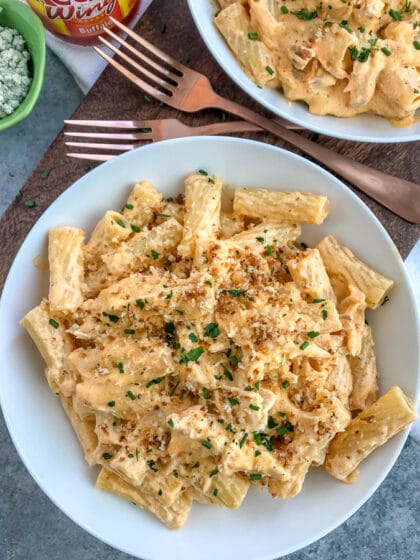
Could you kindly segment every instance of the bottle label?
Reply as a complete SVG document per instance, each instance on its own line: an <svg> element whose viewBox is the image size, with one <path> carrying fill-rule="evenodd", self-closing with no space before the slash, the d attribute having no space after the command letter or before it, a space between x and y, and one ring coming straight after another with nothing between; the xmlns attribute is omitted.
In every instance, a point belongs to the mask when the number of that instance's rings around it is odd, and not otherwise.
<svg viewBox="0 0 420 560"><path fill-rule="evenodd" d="M108 16L112 15L116 4L116 0L44 0L45 14L48 18L52 20L56 19L67 20L77 19L81 20L94 18L104 14Z"/></svg>
<svg viewBox="0 0 420 560"><path fill-rule="evenodd" d="M28 0L29 4L31 5L44 21L46 26L60 34L79 38L86 37L91 37L100 34L104 27L109 27L113 25L109 18L111 16L120 21L123 21L137 4L139 0Z"/></svg>

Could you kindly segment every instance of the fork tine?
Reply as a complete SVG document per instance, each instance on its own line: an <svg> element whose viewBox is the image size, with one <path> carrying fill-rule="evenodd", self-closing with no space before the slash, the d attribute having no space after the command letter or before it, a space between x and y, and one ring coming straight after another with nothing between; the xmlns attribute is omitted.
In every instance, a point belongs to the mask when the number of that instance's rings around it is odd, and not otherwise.
<svg viewBox="0 0 420 560"><path fill-rule="evenodd" d="M111 16L110 18L114 25L134 39L141 45L146 49L153 53L155 56L174 68L182 75L189 69L180 63L174 58L162 51L126 26Z"/></svg>
<svg viewBox="0 0 420 560"><path fill-rule="evenodd" d="M130 64L140 72L144 75L148 77L153 83L159 86L169 92L171 92L171 88L173 88L176 83L170 83L160 78L155 74L152 73L142 66L140 65L121 50L105 39L103 37L99 36L100 41L124 60Z"/></svg>
<svg viewBox="0 0 420 560"><path fill-rule="evenodd" d="M143 121L137 120L128 121L124 120L119 121L103 120L64 120L64 123L69 125L82 126L107 127L111 128L134 129L148 129L148 132L152 131L154 120L147 120Z"/></svg>
<svg viewBox="0 0 420 560"><path fill-rule="evenodd" d="M73 147L86 148L92 148L100 150L109 150L124 151L128 151L138 147L136 144L108 144L84 142L65 142L65 145Z"/></svg>
<svg viewBox="0 0 420 560"><path fill-rule="evenodd" d="M116 157L115 155L107 154L108 155L102 154L94 154L72 153L66 153L66 156L73 158L80 159L88 160L103 161L107 161Z"/></svg>
<svg viewBox="0 0 420 560"><path fill-rule="evenodd" d="M131 52L138 58L153 68L159 73L165 76L174 82L175 86L180 76L172 72L166 68L156 63L152 59L141 52L128 43L119 36L111 31L109 28L104 28L104 30L109 36L122 45Z"/></svg>
<svg viewBox="0 0 420 560"><path fill-rule="evenodd" d="M64 136L91 138L103 139L126 140L152 140L153 138L152 133L107 133L91 132L69 131L64 132Z"/></svg>
<svg viewBox="0 0 420 560"><path fill-rule="evenodd" d="M101 50L98 47L94 46L94 50L112 66L116 69L146 93L162 102L166 103L170 105L170 96L162 91L155 88L134 74Z"/></svg>

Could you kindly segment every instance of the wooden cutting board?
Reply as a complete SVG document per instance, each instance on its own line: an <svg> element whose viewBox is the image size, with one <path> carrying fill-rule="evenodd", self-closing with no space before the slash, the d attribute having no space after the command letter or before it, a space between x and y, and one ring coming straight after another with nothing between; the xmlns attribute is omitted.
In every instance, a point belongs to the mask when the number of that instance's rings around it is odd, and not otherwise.
<svg viewBox="0 0 420 560"><path fill-rule="evenodd" d="M0 237L2 244L2 257L0 261L0 286L1 290L14 256L31 228L42 213L65 189L95 164L87 165L82 161L66 158L63 133L61 131L43 157L22 190L22 194L15 199L0 220ZM179 59L209 76L218 93L255 109L262 113L266 112L240 90L221 69L210 54L199 36L189 12L186 1L155 0L135 29L146 38ZM109 67L104 72L75 112L72 118L87 119L141 119L179 117L188 124L198 125L218 121L225 117L219 110L206 110L194 115L182 114L145 97L139 89ZM302 132L306 137L353 159L394 175L418 182L420 178L420 143L392 144L365 144L338 140L310 132ZM404 259L419 237L420 228L403 220L362 194L358 193L385 226ZM247 133L240 136L256 139L299 152L267 133ZM36 206L30 209L24 205L27 200L35 200Z"/></svg>

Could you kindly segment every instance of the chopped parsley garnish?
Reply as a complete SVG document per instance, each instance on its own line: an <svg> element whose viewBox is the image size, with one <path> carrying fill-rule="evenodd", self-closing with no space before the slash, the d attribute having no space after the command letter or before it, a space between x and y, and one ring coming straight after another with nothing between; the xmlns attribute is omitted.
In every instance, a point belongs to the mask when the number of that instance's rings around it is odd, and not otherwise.
<svg viewBox="0 0 420 560"><path fill-rule="evenodd" d="M210 177L209 176L208 181L209 183L214 184L215 184L215 181Z"/></svg>
<svg viewBox="0 0 420 560"><path fill-rule="evenodd" d="M214 339L220 334L219 328L217 323L212 322L208 324L205 328L204 332L204 336L207 337Z"/></svg>
<svg viewBox="0 0 420 560"><path fill-rule="evenodd" d="M133 453L129 453L128 456L128 458L134 458L134 454Z"/></svg>
<svg viewBox="0 0 420 560"><path fill-rule="evenodd" d="M274 71L268 64L265 68L267 72L271 75L275 74L274 73Z"/></svg>
<svg viewBox="0 0 420 560"><path fill-rule="evenodd" d="M265 248L267 252L267 253L269 256L273 256L273 247L271 245L267 245Z"/></svg>
<svg viewBox="0 0 420 560"><path fill-rule="evenodd" d="M261 451L259 450L255 450L254 455L254 457L256 457L260 455L261 455Z"/></svg>
<svg viewBox="0 0 420 560"><path fill-rule="evenodd" d="M289 11L287 7L283 5L282 5L280 9L283 14L285 14L289 13Z"/></svg>
<svg viewBox="0 0 420 560"><path fill-rule="evenodd" d="M161 496L162 496L162 492L163 493L161 488L160 490L159 488L158 495Z"/></svg>
<svg viewBox="0 0 420 560"><path fill-rule="evenodd" d="M116 406L115 405L115 402L116 401L112 400L108 402L107 405L107 406L112 407Z"/></svg>
<svg viewBox="0 0 420 560"><path fill-rule="evenodd" d="M197 460L197 462L193 464L191 468L194 469L199 467L200 465L200 464Z"/></svg>
<svg viewBox="0 0 420 560"><path fill-rule="evenodd" d="M322 298L315 298L317 299L313 299L313 303L318 303L325 302L326 300Z"/></svg>
<svg viewBox="0 0 420 560"><path fill-rule="evenodd" d="M273 449L272 445L274 441L274 437L264 433L255 432L253 433L254 439L257 445L263 445L268 451L272 451Z"/></svg>
<svg viewBox="0 0 420 560"><path fill-rule="evenodd" d="M361 47L363 48L359 51L356 47L349 47L350 55L352 60L357 61L363 63L367 61L371 53L371 49L366 47Z"/></svg>
<svg viewBox="0 0 420 560"><path fill-rule="evenodd" d="M353 33L352 29L348 26L348 21L346 20L342 20L339 24L339 26L343 28L349 33Z"/></svg>
<svg viewBox="0 0 420 560"><path fill-rule="evenodd" d="M218 495L218 490L216 487L213 491L213 496L217 497Z"/></svg>
<svg viewBox="0 0 420 560"><path fill-rule="evenodd" d="M365 32L365 28L361 26L359 28L358 26L358 30L360 33L364 33Z"/></svg>
<svg viewBox="0 0 420 560"><path fill-rule="evenodd" d="M245 433L241 439L239 443L239 447L242 448L246 441L248 437L248 433L246 431Z"/></svg>
<svg viewBox="0 0 420 560"><path fill-rule="evenodd" d="M382 47L381 49L382 53L386 56L391 56L392 54L392 52L386 47Z"/></svg>
<svg viewBox="0 0 420 560"><path fill-rule="evenodd" d="M231 406L234 406L239 405L239 401L236 398L230 397L229 396L228 400Z"/></svg>
<svg viewBox="0 0 420 560"><path fill-rule="evenodd" d="M306 243L302 242L301 241L300 245L303 251L306 251L308 249L308 245Z"/></svg>
<svg viewBox="0 0 420 560"><path fill-rule="evenodd" d="M264 243L264 237L256 237L256 240L260 243Z"/></svg>
<svg viewBox="0 0 420 560"><path fill-rule="evenodd" d="M160 254L160 253L152 249L151 251L151 255L153 259L153 260L157 260L159 258Z"/></svg>
<svg viewBox="0 0 420 560"><path fill-rule="evenodd" d="M255 411L259 411L260 410L260 406L255 405L251 403L249 406L249 408Z"/></svg>
<svg viewBox="0 0 420 560"><path fill-rule="evenodd" d="M225 377L231 381L233 381L233 377L232 373L227 369L225 367L223 373Z"/></svg>
<svg viewBox="0 0 420 560"><path fill-rule="evenodd" d="M127 328L129 329L124 329L124 334L132 335L135 334L135 330L133 329Z"/></svg>
<svg viewBox="0 0 420 560"><path fill-rule="evenodd" d="M212 282L208 280L205 280L204 282L205 284L210 286L211 288L212 286Z"/></svg>
<svg viewBox="0 0 420 560"><path fill-rule="evenodd" d="M208 176L208 172L202 169L198 169L200 170L198 171L201 175Z"/></svg>
<svg viewBox="0 0 420 560"><path fill-rule="evenodd" d="M408 13L411 11L411 1L407 0L406 1L404 6L404 10L407 14Z"/></svg>
<svg viewBox="0 0 420 560"><path fill-rule="evenodd" d="M286 380L282 382L282 387L284 388L288 388L290 386L290 382L287 380Z"/></svg>
<svg viewBox="0 0 420 560"><path fill-rule="evenodd" d="M169 323L165 323L164 327L165 333L171 336L173 336L175 331L175 324L172 322L167 322Z"/></svg>
<svg viewBox="0 0 420 560"><path fill-rule="evenodd" d="M201 442L202 446L208 449L212 449L212 445L210 441L207 439L208 440L204 440Z"/></svg>
<svg viewBox="0 0 420 560"><path fill-rule="evenodd" d="M172 472L175 478L178 478L179 476L179 475L178 471L174 469Z"/></svg>
<svg viewBox="0 0 420 560"><path fill-rule="evenodd" d="M171 289L169 293L165 296L165 299L169 299L168 300L172 299L173 294L173 290Z"/></svg>
<svg viewBox="0 0 420 560"><path fill-rule="evenodd" d="M248 38L251 40L258 40L259 38L258 33L252 32L254 33L248 33Z"/></svg>
<svg viewBox="0 0 420 560"><path fill-rule="evenodd" d="M322 311L322 316L323 320L326 320L328 316L328 311L324 309Z"/></svg>
<svg viewBox="0 0 420 560"><path fill-rule="evenodd" d="M319 332L315 331L312 331L308 332L307 336L312 339L317 337L321 334Z"/></svg>
<svg viewBox="0 0 420 560"><path fill-rule="evenodd" d="M209 478L211 478L218 474L219 470L218 472L218 469L216 469L212 470L209 474Z"/></svg>
<svg viewBox="0 0 420 560"><path fill-rule="evenodd" d="M34 208L36 206L36 202L33 200L29 200L25 201L25 206L28 208Z"/></svg>
<svg viewBox="0 0 420 560"><path fill-rule="evenodd" d="M106 452L102 454L102 458L106 460L108 460L112 458L112 455Z"/></svg>
<svg viewBox="0 0 420 560"><path fill-rule="evenodd" d="M205 400L206 398L206 400L210 398L209 390L205 387L202 388L202 393Z"/></svg>
<svg viewBox="0 0 420 560"><path fill-rule="evenodd" d="M223 294L228 293L230 296L235 298L246 294L246 290L242 289L222 289L221 292Z"/></svg>
<svg viewBox="0 0 420 560"><path fill-rule="evenodd" d="M48 177L50 173L51 172L47 169L46 169L42 171L41 176L43 178L48 178Z"/></svg>
<svg viewBox="0 0 420 560"><path fill-rule="evenodd" d="M270 417L269 415L268 420L267 427L270 429L272 429L279 425L278 424L271 415Z"/></svg>
<svg viewBox="0 0 420 560"><path fill-rule="evenodd" d="M158 384L163 380L164 380L166 376L162 376L149 380L146 384L146 388L149 388L154 385Z"/></svg>
<svg viewBox="0 0 420 560"><path fill-rule="evenodd" d="M259 480L261 480L262 476L262 475L258 473L254 473L249 476L250 480L254 481Z"/></svg>
<svg viewBox="0 0 420 560"><path fill-rule="evenodd" d="M53 328L58 329L59 325L59 323L55 320L51 318L49 319L49 323Z"/></svg>
<svg viewBox="0 0 420 560"><path fill-rule="evenodd" d="M420 50L420 41L413 41L413 45L416 50Z"/></svg>
<svg viewBox="0 0 420 560"><path fill-rule="evenodd" d="M171 429L175 428L174 427L174 422L171 418L168 420L168 424Z"/></svg>
<svg viewBox="0 0 420 560"><path fill-rule="evenodd" d="M124 364L121 362L120 361L117 365L117 367L120 373L123 374L124 372Z"/></svg>
<svg viewBox="0 0 420 560"><path fill-rule="evenodd" d="M256 390L259 390L260 388L260 381L256 381L258 382L255 382L255 386Z"/></svg>
<svg viewBox="0 0 420 560"><path fill-rule="evenodd" d="M401 14L397 11L393 9L390 9L388 12L389 15L396 21L401 21L402 19L402 18Z"/></svg>
<svg viewBox="0 0 420 560"><path fill-rule="evenodd" d="M198 361L198 360L205 350L201 346L196 348L192 349L187 353L182 352L181 356L180 363L186 364L191 361Z"/></svg>
<svg viewBox="0 0 420 560"><path fill-rule="evenodd" d="M140 298L136 300L136 305L142 310L144 309L147 302L147 299L142 299Z"/></svg>
<svg viewBox="0 0 420 560"><path fill-rule="evenodd" d="M149 467L153 472L157 472L158 470L155 466L156 462L153 460L149 460L148 459L147 464Z"/></svg>
<svg viewBox="0 0 420 560"><path fill-rule="evenodd" d="M378 38L371 38L373 39L368 39L368 43L372 46L375 46L378 40Z"/></svg>
<svg viewBox="0 0 420 560"><path fill-rule="evenodd" d="M237 366L239 362L238 358L234 355L230 355L229 357L229 361L231 365L235 367Z"/></svg>
<svg viewBox="0 0 420 560"><path fill-rule="evenodd" d="M198 338L196 334L191 332L190 334L189 332L189 339L193 342L195 343L198 342Z"/></svg>
<svg viewBox="0 0 420 560"><path fill-rule="evenodd" d="M114 315L107 312L102 312L102 314L103 316L108 318L112 323L115 323L119 321L119 316Z"/></svg>
<svg viewBox="0 0 420 560"><path fill-rule="evenodd" d="M253 389L251 385L248 385L244 390L249 392L253 390Z"/></svg>
<svg viewBox="0 0 420 560"><path fill-rule="evenodd" d="M130 226L132 231L136 233L138 233L142 230L141 229L139 226L132 224L131 224L131 226Z"/></svg>
<svg viewBox="0 0 420 560"><path fill-rule="evenodd" d="M285 424L279 428L276 429L277 434L280 435L285 435L286 433L293 432L294 430L294 426L289 422L285 422Z"/></svg>
<svg viewBox="0 0 420 560"><path fill-rule="evenodd" d="M130 210L134 208L133 204L126 203L125 206L125 208Z"/></svg>
<svg viewBox="0 0 420 560"><path fill-rule="evenodd" d="M135 400L136 398L135 394L130 390L128 392L127 390L126 396L130 398L131 400Z"/></svg>
<svg viewBox="0 0 420 560"><path fill-rule="evenodd" d="M317 9L311 12L306 8L302 8L301 10L297 11L290 12L298 18L302 20L308 21L309 20L315 19L318 15Z"/></svg>
<svg viewBox="0 0 420 560"><path fill-rule="evenodd" d="M122 219L118 219L117 222L117 223L120 227L125 228L126 226L125 227L125 223Z"/></svg>
<svg viewBox="0 0 420 560"><path fill-rule="evenodd" d="M156 217L162 217L169 218L171 217L170 214L167 214L159 212L156 212L154 213Z"/></svg>
<svg viewBox="0 0 420 560"><path fill-rule="evenodd" d="M298 347L303 351L308 347L310 343L307 341L305 341Z"/></svg>

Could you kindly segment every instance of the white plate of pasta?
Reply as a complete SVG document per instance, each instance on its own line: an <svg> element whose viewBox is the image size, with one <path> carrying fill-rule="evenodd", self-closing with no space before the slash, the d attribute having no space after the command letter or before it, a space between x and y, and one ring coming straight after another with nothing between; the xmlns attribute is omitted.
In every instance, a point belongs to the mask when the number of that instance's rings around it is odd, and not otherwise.
<svg viewBox="0 0 420 560"><path fill-rule="evenodd" d="M272 112L300 126L322 134L349 140L368 142L402 142L420 140L420 126L418 114L420 104L420 84L418 75L420 63L420 37L416 22L416 5L402 0L391 5L393 9L382 2L374 3L374 8L334 0L323 7L317 1L289 0L236 1L226 0L189 0L189 6L196 25L207 47L224 70L245 92ZM364 10L374 9L374 13L365 15Z"/></svg>
<svg viewBox="0 0 420 560"><path fill-rule="evenodd" d="M120 156L88 173L63 193L42 216L27 237L13 263L3 293L0 310L1 401L4 415L15 445L30 473L53 502L85 530L112 546L140 558L228 559L234 553L246 560L274 558L296 551L331 531L349 517L369 498L390 470L403 445L408 431L402 429L416 415L401 391L415 400L418 394L419 325L410 284L397 250L377 219L353 193L326 171L292 153L249 140L204 137L180 139L154 144ZM362 423L369 442L384 443L384 432L398 433L358 465L357 453L368 455L357 446L349 453ZM352 288L344 293L341 274L351 274ZM375 342L376 366L372 361L371 331ZM363 410L357 420L350 420L350 410ZM33 266L47 260L47 237L49 270ZM46 366L28 332L45 358ZM394 405L399 414L388 415ZM325 461L326 468L311 466Z"/></svg>

